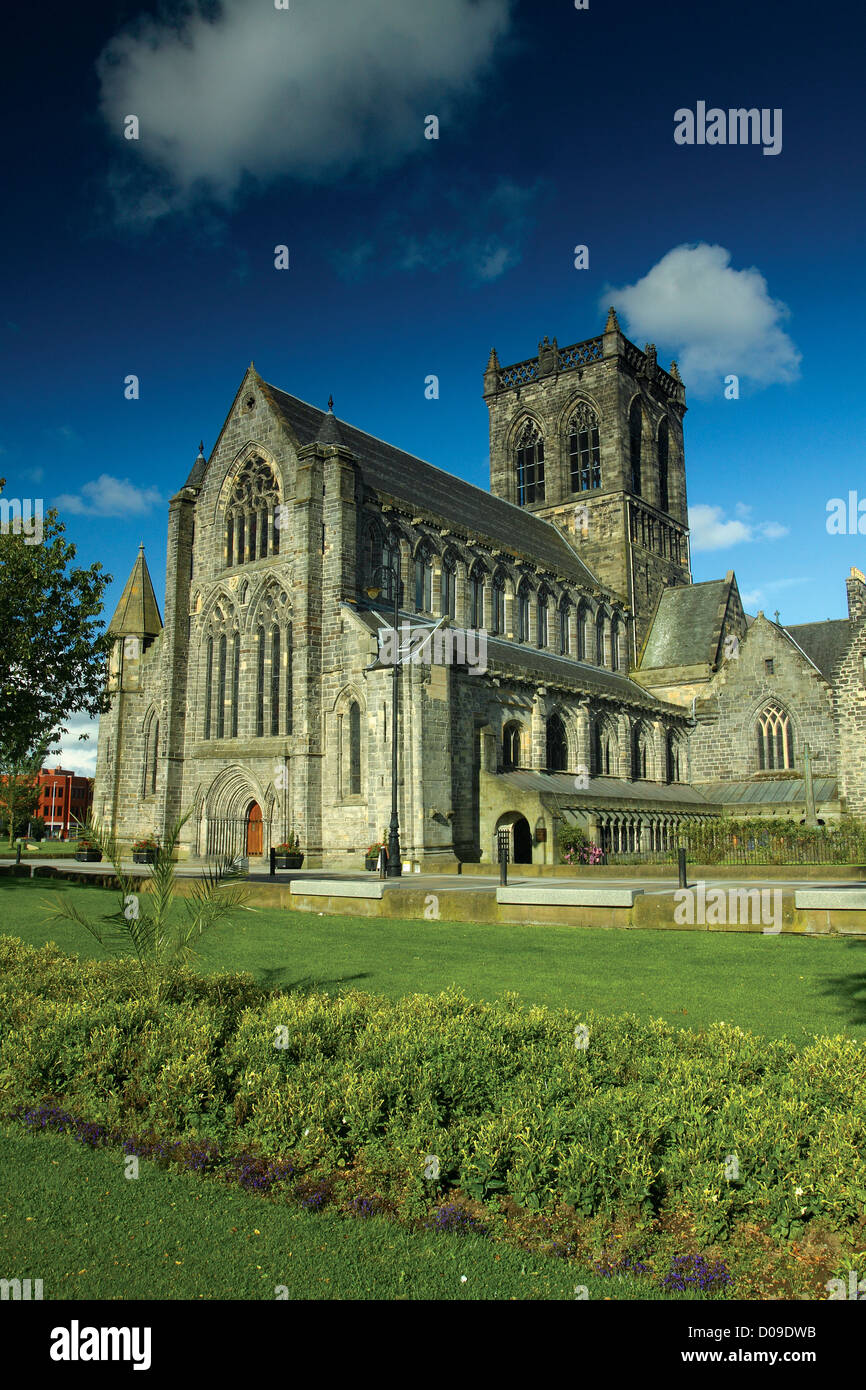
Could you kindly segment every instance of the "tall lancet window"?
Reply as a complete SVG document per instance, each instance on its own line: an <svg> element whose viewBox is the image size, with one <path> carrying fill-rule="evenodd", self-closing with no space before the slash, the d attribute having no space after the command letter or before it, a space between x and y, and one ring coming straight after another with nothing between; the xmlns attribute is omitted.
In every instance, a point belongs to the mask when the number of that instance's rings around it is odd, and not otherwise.
<svg viewBox="0 0 866 1390"><path fill-rule="evenodd" d="M631 490L638 496L642 495L641 478L642 420L642 413L640 401L636 398L632 403L629 415L630 463L631 471Z"/></svg>
<svg viewBox="0 0 866 1390"><path fill-rule="evenodd" d="M544 444L540 429L534 420L527 419L518 434L516 444L516 462L517 502L520 506L545 501L544 455Z"/></svg>
<svg viewBox="0 0 866 1390"><path fill-rule="evenodd" d="M213 637L209 636L206 643L205 676L204 707L204 737L207 741L211 736L212 714L213 657L214 649L214 642Z"/></svg>
<svg viewBox="0 0 866 1390"><path fill-rule="evenodd" d="M280 701L281 650L280 629L275 624L272 629L271 640L271 696L270 729L271 735L279 735Z"/></svg>
<svg viewBox="0 0 866 1390"><path fill-rule="evenodd" d="M669 428L667 420L663 419L659 427L658 444L659 505L661 510L667 512L669 508L669 486L668 479L669 457Z"/></svg>
<svg viewBox="0 0 866 1390"><path fill-rule="evenodd" d="M581 402L576 408L571 418L568 432L571 487L572 492L592 490L601 487L599 424L595 411L586 403Z"/></svg>

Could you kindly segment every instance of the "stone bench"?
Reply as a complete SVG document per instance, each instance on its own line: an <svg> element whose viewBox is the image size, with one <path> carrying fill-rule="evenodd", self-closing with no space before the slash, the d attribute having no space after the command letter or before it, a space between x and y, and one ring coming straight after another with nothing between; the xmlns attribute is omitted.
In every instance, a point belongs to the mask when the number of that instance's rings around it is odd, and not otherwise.
<svg viewBox="0 0 866 1390"><path fill-rule="evenodd" d="M335 898L378 899L383 898L384 886L381 880L375 879L371 881L350 881L331 879L290 880L289 893L303 897L311 896Z"/></svg>
<svg viewBox="0 0 866 1390"><path fill-rule="evenodd" d="M514 905L631 908L636 897L644 893L642 889L615 887L576 887L564 886L550 887L540 884L536 886L499 886L496 891L497 904Z"/></svg>
<svg viewBox="0 0 866 1390"><path fill-rule="evenodd" d="M857 888L833 887L816 889L797 889L794 896L795 907L799 909L814 909L838 911L866 911L866 888Z"/></svg>

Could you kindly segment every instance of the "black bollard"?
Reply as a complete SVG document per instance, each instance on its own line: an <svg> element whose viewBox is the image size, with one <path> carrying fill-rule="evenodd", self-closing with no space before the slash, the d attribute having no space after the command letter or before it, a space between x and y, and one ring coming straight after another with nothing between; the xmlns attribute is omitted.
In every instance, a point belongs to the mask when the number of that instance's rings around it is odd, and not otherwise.
<svg viewBox="0 0 866 1390"><path fill-rule="evenodd" d="M22 847L19 839L16 846L16 866L20 865L21 859Z"/></svg>
<svg viewBox="0 0 866 1390"><path fill-rule="evenodd" d="M679 887L684 889L687 885L686 850L684 847L678 847L678 854Z"/></svg>
<svg viewBox="0 0 866 1390"><path fill-rule="evenodd" d="M507 842L504 837L500 839L499 847L500 855L500 886L507 886L508 852Z"/></svg>
<svg viewBox="0 0 866 1390"><path fill-rule="evenodd" d="M276 850L272 847L270 850L269 861L270 859L270 877L274 879L276 871Z"/></svg>

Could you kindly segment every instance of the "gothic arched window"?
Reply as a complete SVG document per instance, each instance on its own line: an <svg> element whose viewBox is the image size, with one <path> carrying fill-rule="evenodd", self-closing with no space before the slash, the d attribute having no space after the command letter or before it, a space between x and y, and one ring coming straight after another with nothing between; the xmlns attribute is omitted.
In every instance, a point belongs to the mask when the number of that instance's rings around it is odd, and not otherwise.
<svg viewBox="0 0 866 1390"><path fill-rule="evenodd" d="M206 741L211 738L212 704L213 659L214 643L213 636L208 636L206 644L204 704L204 737Z"/></svg>
<svg viewBox="0 0 866 1390"><path fill-rule="evenodd" d="M534 420L527 419L517 436L516 448L517 501L520 506L544 501L545 496L544 473L544 444L540 429Z"/></svg>
<svg viewBox="0 0 866 1390"><path fill-rule="evenodd" d="M547 721L546 738L546 766L548 771L565 771L567 767L567 741L565 728L562 719L558 714L554 713Z"/></svg>
<svg viewBox="0 0 866 1390"><path fill-rule="evenodd" d="M661 510L667 512L669 507L668 469L669 463L669 428L667 420L663 419L660 425L658 435L659 505Z"/></svg>
<svg viewBox="0 0 866 1390"><path fill-rule="evenodd" d="M589 611L587 606L582 600L578 605L576 626L577 644L577 659L583 661L588 659L588 650L589 646L588 637Z"/></svg>
<svg viewBox="0 0 866 1390"><path fill-rule="evenodd" d="M144 796L153 795L156 791L158 752L159 738L159 719L153 714L145 730L145 745L142 790Z"/></svg>
<svg viewBox="0 0 866 1390"><path fill-rule="evenodd" d="M546 647L548 643L548 594L546 590L541 590L538 595L537 602L536 642L539 647Z"/></svg>
<svg viewBox="0 0 866 1390"><path fill-rule="evenodd" d="M270 732L272 736L279 734L280 704L280 679L281 643L279 626L273 625L271 633L271 689L270 712Z"/></svg>
<svg viewBox="0 0 866 1390"><path fill-rule="evenodd" d="M494 576L492 590L492 614L491 629L493 634L500 634L504 632L505 622L505 575L499 570Z"/></svg>
<svg viewBox="0 0 866 1390"><path fill-rule="evenodd" d="M594 775L605 776L611 776L612 767L615 772L615 761L613 756L612 737L609 726L603 718L597 717L594 721L592 727L592 770Z"/></svg>
<svg viewBox="0 0 866 1390"><path fill-rule="evenodd" d="M620 668L620 633L619 620L615 617L612 622L611 626L610 643L610 666L613 671L618 671Z"/></svg>
<svg viewBox="0 0 866 1390"><path fill-rule="evenodd" d="M473 566L470 576L470 626L475 629L481 629L484 625L484 586L485 572L483 567L479 562Z"/></svg>
<svg viewBox="0 0 866 1390"><path fill-rule="evenodd" d="M571 418L568 429L571 488L572 492L585 491L601 487L599 428L598 418L591 406L582 401L576 408Z"/></svg>
<svg viewBox="0 0 866 1390"><path fill-rule="evenodd" d="M235 739L238 735L240 680L240 633L235 631L233 640L231 700L231 736Z"/></svg>
<svg viewBox="0 0 866 1390"><path fill-rule="evenodd" d="M517 640L521 642L528 642L530 635L530 587L526 580L520 582L517 598L518 621L517 626Z"/></svg>
<svg viewBox="0 0 866 1390"><path fill-rule="evenodd" d="M226 510L226 562L228 566L245 564L267 556L270 542L271 553L277 553L279 536L278 519L280 514L279 491L277 480L270 466L260 457L254 457L243 465L232 486Z"/></svg>
<svg viewBox="0 0 866 1390"><path fill-rule="evenodd" d="M645 727L640 723L636 723L632 730L632 778L636 780L646 780L647 776L648 756L648 737Z"/></svg>
<svg viewBox="0 0 866 1390"><path fill-rule="evenodd" d="M599 610L596 618L595 631L595 656L596 664L600 666L605 666L605 619L603 610Z"/></svg>
<svg viewBox="0 0 866 1390"><path fill-rule="evenodd" d="M286 711L286 733L291 734L293 730L293 625L289 623L287 629L286 656L286 693L285 697Z"/></svg>
<svg viewBox="0 0 866 1390"><path fill-rule="evenodd" d="M667 781L672 783L681 781L681 765L679 740L673 732L669 731L666 738L666 767Z"/></svg>
<svg viewBox="0 0 866 1390"><path fill-rule="evenodd" d="M260 624L257 629L256 638L256 653L257 657L256 680L255 729L256 737L262 737L264 733L264 695L265 673L265 628Z"/></svg>
<svg viewBox="0 0 866 1390"><path fill-rule="evenodd" d="M227 640L224 633L219 637L218 658L218 666L216 723L217 723L216 735L219 739L225 736L225 711L226 689L227 659Z"/></svg>
<svg viewBox="0 0 866 1390"><path fill-rule="evenodd" d="M361 791L361 716L360 707L357 701L352 701L349 710L349 795L360 795Z"/></svg>
<svg viewBox="0 0 866 1390"><path fill-rule="evenodd" d="M441 578L440 606L442 616L456 617L456 587L457 561L453 551L448 551L443 558Z"/></svg>
<svg viewBox="0 0 866 1390"><path fill-rule="evenodd" d="M641 496L641 458L642 436L642 413L640 401L636 398L632 403L629 414L630 461L631 473L631 489L637 496Z"/></svg>
<svg viewBox="0 0 866 1390"><path fill-rule="evenodd" d="M758 765L760 770L785 770L792 769L794 765L793 748L793 733L789 716L778 704L770 704L760 714L757 721Z"/></svg>
<svg viewBox="0 0 866 1390"><path fill-rule="evenodd" d="M365 581L371 586L380 583L382 576L378 573L383 563L383 533L381 528L375 521L368 525L364 538L363 569Z"/></svg>
<svg viewBox="0 0 866 1390"><path fill-rule="evenodd" d="M423 542L418 545L415 558L415 608L416 612L432 613L432 558L427 545Z"/></svg>
<svg viewBox="0 0 866 1390"><path fill-rule="evenodd" d="M520 767L521 745L521 728L519 722L511 721L504 726L503 731L502 761L504 770L512 770Z"/></svg>
<svg viewBox="0 0 866 1390"><path fill-rule="evenodd" d="M571 606L568 599L565 595L561 600L559 606L559 651L561 655L568 655L570 651L570 618Z"/></svg>

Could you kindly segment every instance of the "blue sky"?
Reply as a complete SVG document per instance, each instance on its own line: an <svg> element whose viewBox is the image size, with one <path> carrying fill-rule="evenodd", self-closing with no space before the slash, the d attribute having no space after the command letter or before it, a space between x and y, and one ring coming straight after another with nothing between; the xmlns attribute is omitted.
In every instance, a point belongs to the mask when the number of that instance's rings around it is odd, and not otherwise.
<svg viewBox="0 0 866 1390"><path fill-rule="evenodd" d="M166 509L203 440L209 451L251 358L265 379L323 407L332 392L338 416L486 487L487 421L480 380L492 344L504 364L533 355L544 333L566 344L600 332L611 300L634 341L655 340L663 366L677 357L687 386L686 448L696 581L735 569L746 603L792 623L842 615L848 566L866 567L866 539L826 533L827 501L866 488L862 460L863 156L860 12L794 3L700 7L591 1L589 9L498 0L438 0L436 7L391 0L293 0L286 11L260 0L234 0L218 5L52 7L10 16L4 90L6 146L0 460L9 495L56 501L83 564L98 558L114 576L108 617L143 539L158 596L164 592ZM782 110L782 152L765 156L760 145L676 145L674 112L698 105ZM64 758L85 768L93 753L68 744ZM574 245L589 246L589 270L574 269ZM274 246L289 246L290 269L274 269ZM739 376L739 399L724 399L724 376ZM425 377L439 376L439 400L424 399ZM128 374L140 378L139 400L123 398ZM439 116L439 140L424 139L426 116ZM123 138L127 115L139 116L139 139Z"/></svg>

